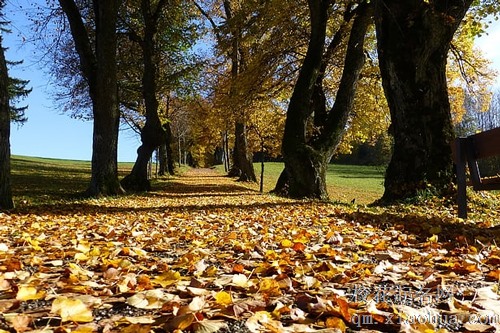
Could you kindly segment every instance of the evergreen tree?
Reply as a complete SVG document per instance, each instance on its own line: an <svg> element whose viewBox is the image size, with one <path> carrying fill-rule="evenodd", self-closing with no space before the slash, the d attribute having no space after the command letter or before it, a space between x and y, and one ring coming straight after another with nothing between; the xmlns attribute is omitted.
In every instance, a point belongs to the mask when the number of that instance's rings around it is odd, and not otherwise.
<svg viewBox="0 0 500 333"><path fill-rule="evenodd" d="M0 209L10 209L14 207L14 204L12 199L10 167L10 118L11 120L9 104L9 79L7 71L7 65L4 54L4 49L2 45L3 41L2 34L5 31L1 28L5 23L3 16L3 9L6 1L0 0L0 81Z"/></svg>

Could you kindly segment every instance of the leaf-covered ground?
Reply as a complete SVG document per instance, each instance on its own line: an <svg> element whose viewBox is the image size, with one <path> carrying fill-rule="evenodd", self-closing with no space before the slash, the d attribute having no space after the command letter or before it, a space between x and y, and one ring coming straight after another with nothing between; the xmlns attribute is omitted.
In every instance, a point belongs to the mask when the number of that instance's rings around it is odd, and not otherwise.
<svg viewBox="0 0 500 333"><path fill-rule="evenodd" d="M389 208L370 208L305 201L294 201L259 193L207 169L194 169L179 178L170 181L160 190L145 195L67 203L56 206L35 206L9 214L0 213L0 332L201 332L399 332L500 332L500 300L498 288L500 277L500 249L496 244L500 231L493 225L499 214L491 211L480 224L463 223L455 218L453 209L439 202Z"/></svg>

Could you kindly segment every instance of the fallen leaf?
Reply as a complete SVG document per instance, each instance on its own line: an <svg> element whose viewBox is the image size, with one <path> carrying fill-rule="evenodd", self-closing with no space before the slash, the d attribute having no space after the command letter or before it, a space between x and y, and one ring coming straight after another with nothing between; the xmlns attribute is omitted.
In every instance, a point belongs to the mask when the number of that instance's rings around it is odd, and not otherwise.
<svg viewBox="0 0 500 333"><path fill-rule="evenodd" d="M203 320L201 321L195 322L193 325L193 329L195 333L214 333L224 328L227 328L228 326L224 321L218 320Z"/></svg>
<svg viewBox="0 0 500 333"><path fill-rule="evenodd" d="M233 303L231 295L228 292L224 291L220 291L215 294L214 297L217 304L224 307L231 305Z"/></svg>
<svg viewBox="0 0 500 333"><path fill-rule="evenodd" d="M46 294L45 291L38 291L35 287L27 285L23 285L19 287L16 297L17 300L25 301L30 300L36 300L44 298Z"/></svg>
<svg viewBox="0 0 500 333"><path fill-rule="evenodd" d="M89 322L93 321L93 317L92 312L80 299L71 299L64 296L60 296L53 301L52 306L51 313L53 313L60 316L63 322L71 321L80 322Z"/></svg>

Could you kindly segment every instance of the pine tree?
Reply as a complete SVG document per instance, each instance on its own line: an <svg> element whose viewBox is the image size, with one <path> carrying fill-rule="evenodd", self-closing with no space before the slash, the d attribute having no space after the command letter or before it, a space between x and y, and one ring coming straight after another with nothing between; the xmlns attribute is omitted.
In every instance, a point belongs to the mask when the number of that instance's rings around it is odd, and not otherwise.
<svg viewBox="0 0 500 333"><path fill-rule="evenodd" d="M10 120L9 95L9 79L7 71L7 66L2 45L3 40L2 36L3 32L2 26L5 24L3 18L3 9L5 5L4 0L0 0L0 209L10 209L14 207L11 188L10 165Z"/></svg>

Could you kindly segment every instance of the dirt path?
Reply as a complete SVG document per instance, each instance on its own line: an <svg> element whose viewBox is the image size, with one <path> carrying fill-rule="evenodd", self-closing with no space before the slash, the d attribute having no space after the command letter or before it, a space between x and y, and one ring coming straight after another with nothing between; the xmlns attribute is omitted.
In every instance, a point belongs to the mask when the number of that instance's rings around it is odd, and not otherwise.
<svg viewBox="0 0 500 333"><path fill-rule="evenodd" d="M166 207L178 206L206 208L250 207L254 205L258 205L286 203L296 202L295 201L279 197L265 193L261 193L256 190L257 184L238 182L234 179L221 174L214 169L198 168L188 170L180 176L162 183L155 192L150 195L163 198ZM189 203L182 201L186 198Z"/></svg>

